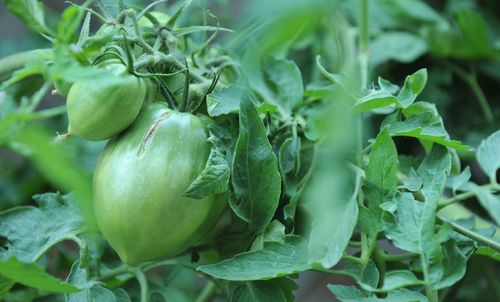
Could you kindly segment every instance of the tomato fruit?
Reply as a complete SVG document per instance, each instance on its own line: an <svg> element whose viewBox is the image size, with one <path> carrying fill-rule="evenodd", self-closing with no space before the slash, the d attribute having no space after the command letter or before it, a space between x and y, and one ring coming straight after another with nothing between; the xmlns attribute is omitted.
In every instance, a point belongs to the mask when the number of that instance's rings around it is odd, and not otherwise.
<svg viewBox="0 0 500 302"><path fill-rule="evenodd" d="M122 79L115 84L90 85L90 84L76 82L72 85L67 98L67 109L69 122L68 131L68 135L77 135L90 140L102 140L107 139L119 133L129 126L136 118L141 108L145 98L146 92L146 84L144 80L136 77L128 73L126 67L122 64L114 60L110 60L102 63L100 67L108 69L113 74Z"/></svg>
<svg viewBox="0 0 500 302"><path fill-rule="evenodd" d="M156 102L145 107L131 127L108 143L98 161L93 180L94 194L94 206L97 223L104 236L125 263L134 265L147 261L174 256L192 246L201 243L203 238L214 228L225 207L225 202L213 195L200 199L193 199L181 196L204 168L208 158L210 147L207 141L207 120L189 113L182 113L170 109L163 103Z"/></svg>

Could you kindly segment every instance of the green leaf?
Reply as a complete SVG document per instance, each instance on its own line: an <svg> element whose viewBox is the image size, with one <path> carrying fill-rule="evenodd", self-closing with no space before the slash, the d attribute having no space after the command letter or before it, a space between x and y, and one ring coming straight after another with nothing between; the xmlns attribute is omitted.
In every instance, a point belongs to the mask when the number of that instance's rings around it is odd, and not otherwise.
<svg viewBox="0 0 500 302"><path fill-rule="evenodd" d="M31 63L27 66L12 73L11 77L7 80L1 83L0 87L0 91L3 91L7 88L17 83L34 75L36 75L43 74L44 68L46 63L44 62L42 57L40 57L40 61L36 63L34 62Z"/></svg>
<svg viewBox="0 0 500 302"><path fill-rule="evenodd" d="M4 297L6 293L8 293L15 283L14 281L10 279L0 275L0 299Z"/></svg>
<svg viewBox="0 0 500 302"><path fill-rule="evenodd" d="M54 187L62 191L69 192L74 192L73 197L78 200L80 208L89 229L96 228L95 219L91 199L91 180L90 176L81 166L74 157L70 157L71 151L68 145L58 143L53 136L48 134L38 125L31 127L24 127L15 132L15 136L9 137L10 142L9 147L19 154L24 156L30 160L36 168L39 173ZM0 121L0 130L2 127L2 121Z"/></svg>
<svg viewBox="0 0 500 302"><path fill-rule="evenodd" d="M260 301L293 302L293 296L292 291L298 288L292 280L282 278L284 279L278 279L266 281L256 281L240 283L231 283L229 302L258 302Z"/></svg>
<svg viewBox="0 0 500 302"><path fill-rule="evenodd" d="M181 36L190 34L194 33L211 31L232 32L233 32L233 30L225 28L213 26L188 26L190 27L177 28L173 29L173 31L178 37Z"/></svg>
<svg viewBox="0 0 500 302"><path fill-rule="evenodd" d="M442 281L443 273L443 253L439 244L437 236L435 233L435 224L436 212L439 198L442 196L447 176L450 172L451 166L451 157L445 148L435 144L432 150L419 167L417 172L421 177L423 181L423 185L421 191L425 201L423 205L418 234L418 251L421 255L422 263L428 273L424 276L426 281L434 286L438 284Z"/></svg>
<svg viewBox="0 0 500 302"><path fill-rule="evenodd" d="M440 233L435 233L435 220L438 201L442 195L446 178L450 171L451 165L451 157L445 148L435 144L431 152L422 163L417 171L423 182L421 191L425 201L424 203L416 202L411 193L398 193L395 198L397 209L395 215L386 217L384 227L385 234L398 247L411 252L419 253L424 271L424 280L435 289L439 289L450 286L462 278L465 272L465 266L466 258L458 248L454 240L448 240L449 234L446 226L441 227ZM443 246L439 245L444 242Z"/></svg>
<svg viewBox="0 0 500 302"><path fill-rule="evenodd" d="M371 289L377 287L380 279L380 274L374 262L370 259L366 264L363 264L349 260L346 260L346 265L343 270L349 275L355 279L362 287Z"/></svg>
<svg viewBox="0 0 500 302"><path fill-rule="evenodd" d="M268 139L264 125L252 103L248 100L243 100L241 103L239 123L240 122L239 136L236 145L232 166L232 181L236 200L230 201L231 207L239 217L249 222L251 227L258 233L264 230L271 220L277 208L281 191L281 177L278 171L278 163Z"/></svg>
<svg viewBox="0 0 500 302"><path fill-rule="evenodd" d="M332 84L335 84L343 88L348 87L348 80L344 74L339 74L328 72L325 67L321 64L321 57L318 55L316 58L316 64L318 68L322 75L328 79Z"/></svg>
<svg viewBox="0 0 500 302"><path fill-rule="evenodd" d="M314 171L314 165L316 161L317 153L317 148L315 145L313 153L310 166L306 173L299 182L297 188L296 192L292 195L287 205L283 209L284 214L284 218L287 224L292 224L295 219L296 212L297 206L301 198Z"/></svg>
<svg viewBox="0 0 500 302"><path fill-rule="evenodd" d="M380 288L376 288L368 287L362 284L361 285L364 289L373 292L389 292L398 289L406 287L413 286L422 285L424 282L416 277L415 274L408 270L393 270L395 271L390 271L386 273L384 280L384 285Z"/></svg>
<svg viewBox="0 0 500 302"><path fill-rule="evenodd" d="M407 289L402 289L391 291L388 293L387 297L383 298L379 298L375 296L371 295L368 296L358 289L352 286L337 285L329 284L327 286L330 291L334 294L336 298L343 302L426 302L428 301L427 297L418 292L411 291Z"/></svg>
<svg viewBox="0 0 500 302"><path fill-rule="evenodd" d="M230 172L229 166L222 151L215 146L213 146L204 169L183 194L183 196L200 199L208 195L221 193L227 191Z"/></svg>
<svg viewBox="0 0 500 302"><path fill-rule="evenodd" d="M489 136L489 137L482 141L477 150L476 157L482 169L489 177L492 181L496 179L496 172L500 167L500 130L499 130Z"/></svg>
<svg viewBox="0 0 500 302"><path fill-rule="evenodd" d="M483 16L472 10L466 9L459 11L456 15L456 22L460 32L458 33L449 29L450 26L444 27L429 28L424 33L433 52L440 57L447 57L465 59L490 59L496 56L495 50L489 39L488 25L485 21Z"/></svg>
<svg viewBox="0 0 500 302"><path fill-rule="evenodd" d="M279 155L279 160L280 168L283 178L286 175L291 173L295 175L297 174L300 168L300 156L301 140L297 135L295 130L291 137L287 138L283 143L280 148L278 153Z"/></svg>
<svg viewBox="0 0 500 302"><path fill-rule="evenodd" d="M412 194L404 192L404 193L397 193L394 199L397 205L397 210L394 217L390 216L385 217L384 222L384 231L388 239L391 239L396 246L407 251L418 253L420 252L419 243L419 230L421 227L420 219L422 215L423 205L415 200Z"/></svg>
<svg viewBox="0 0 500 302"><path fill-rule="evenodd" d="M277 242L283 244L286 237L285 232L285 227L282 223L277 220L273 220L266 229L264 233L258 235L254 240L250 249L252 251L258 250L264 248L265 243L270 242Z"/></svg>
<svg viewBox="0 0 500 302"><path fill-rule="evenodd" d="M357 221L358 213L358 206L356 199L360 184L360 175L356 175L355 186L349 185L350 175L340 167L331 167L326 171L319 171L315 172L307 188L302 201L303 207L309 216L311 229L309 237L309 255L311 263L318 264L325 268L329 268L335 265L340 259L348 244ZM347 192L347 188L352 189L352 192Z"/></svg>
<svg viewBox="0 0 500 302"><path fill-rule="evenodd" d="M303 238L296 236L287 236L284 243L274 242L269 242L265 244L263 249L255 251L241 253L229 259L213 264L199 266L197 270L219 279L236 281L262 280L275 278L300 272L312 268L308 261L307 247L307 243Z"/></svg>
<svg viewBox="0 0 500 302"><path fill-rule="evenodd" d="M371 236L375 236L381 230L382 210L380 206L386 201L386 195L397 187L397 173L399 161L396 146L385 128L378 135L370 153L369 162L365 170L366 178L364 191L368 202L368 211L364 211L364 218L368 218L366 227L368 232Z"/></svg>
<svg viewBox="0 0 500 302"><path fill-rule="evenodd" d="M304 95L309 98L315 100L332 98L335 94L335 90L342 89L336 84L331 84L330 82L324 81L319 81L317 82L312 82L308 84L307 84L306 88L304 92Z"/></svg>
<svg viewBox="0 0 500 302"><path fill-rule="evenodd" d="M397 149L392 139L386 130L382 130L377 137L371 151L368 164L366 168L366 181L377 187L382 193L382 195L372 199L370 203L376 206L380 205L383 201L386 193L391 191L397 187L398 180L397 177L398 163L399 165Z"/></svg>
<svg viewBox="0 0 500 302"><path fill-rule="evenodd" d="M468 151L470 148L458 141L450 139L441 121L436 121L434 116L429 112L418 113L407 118L403 121L392 123L388 123L386 126L391 136L403 136L414 137L428 142L432 142L461 151Z"/></svg>
<svg viewBox="0 0 500 302"><path fill-rule="evenodd" d="M328 284L327 286L330 291L334 294L336 298L343 302L349 302L360 301L360 299L364 299L365 296L363 292L359 289L353 286L346 286L342 285Z"/></svg>
<svg viewBox="0 0 500 302"><path fill-rule="evenodd" d="M284 59L279 59L271 61L266 67L265 70L268 81L271 82L275 94L273 101L290 112L294 110L299 104L301 104L304 92L302 78L299 68L293 61Z"/></svg>
<svg viewBox="0 0 500 302"><path fill-rule="evenodd" d="M497 225L500 225L500 194L493 194L489 189L475 185L474 184L472 190L476 195L478 200L481 205L488 213L493 220Z"/></svg>
<svg viewBox="0 0 500 302"><path fill-rule="evenodd" d="M47 75L50 80L61 79L71 83L78 82L84 83L88 85L106 86L111 85L117 85L126 81L126 78L117 76L107 69L93 66L80 66L74 61L70 60L64 56L69 55L61 50L60 52L55 54L56 59L55 63L47 68Z"/></svg>
<svg viewBox="0 0 500 302"><path fill-rule="evenodd" d="M52 30L46 26L44 18L44 5L40 1L34 0L5 0L6 5L7 9L26 23L28 27L36 32L44 34L53 34Z"/></svg>
<svg viewBox="0 0 500 302"><path fill-rule="evenodd" d="M57 27L57 42L65 44L69 44L77 41L77 33L82 21L84 14L84 10L72 5L66 8L63 12L60 20Z"/></svg>
<svg viewBox="0 0 500 302"><path fill-rule="evenodd" d="M50 292L67 293L76 292L80 290L72 285L62 281L48 274L40 267L34 263L25 263L13 257L7 258L0 259L0 274L18 283L31 287Z"/></svg>
<svg viewBox="0 0 500 302"><path fill-rule="evenodd" d="M427 283L428 281L434 289L440 289L450 286L461 279L465 273L465 266L466 258L460 251L453 240L447 241L442 248L438 243L444 241L443 238L439 238L439 234L435 234L435 224L436 212L439 198L442 196L447 175L449 175L451 167L451 156L444 147L439 147L435 145L431 152L426 158L420 166L417 172L422 178L423 182L423 186L421 191L425 199L422 214L419 241L420 239L420 252L422 256L422 265L427 266L428 273L425 277Z"/></svg>
<svg viewBox="0 0 500 302"><path fill-rule="evenodd" d="M411 271L405 270L393 270L395 271L390 271L386 273L384 280L384 285L379 291L383 292L392 291L404 287L420 285L424 283L416 277Z"/></svg>
<svg viewBox="0 0 500 302"><path fill-rule="evenodd" d="M466 264L467 258L461 251L453 240L449 240L444 244L442 248L443 257L441 263L436 263L437 268L431 269L431 274L433 271L439 273L434 277L440 281L433 281L432 287L435 289L441 289L446 288L451 286L457 282L462 279L465 274L466 270Z"/></svg>
<svg viewBox="0 0 500 302"><path fill-rule="evenodd" d="M78 45L82 45L89 37L90 31L90 23L92 15L90 12L87 12L87 13L83 22L78 39Z"/></svg>
<svg viewBox="0 0 500 302"><path fill-rule="evenodd" d="M405 188L412 192L415 192L421 189L423 183L422 180L415 170L411 166L410 171L408 177L404 182L404 184Z"/></svg>
<svg viewBox="0 0 500 302"><path fill-rule="evenodd" d="M62 196L58 193L46 193L42 195L36 195L32 198L39 204L39 207L27 206L13 208L0 213L0 236L7 238L7 250L2 252L3 257L13 256L22 261L29 262L35 261L52 246L75 235L84 231L85 224L76 200L71 196Z"/></svg>
<svg viewBox="0 0 500 302"><path fill-rule="evenodd" d="M471 176L471 174L470 167L467 166L461 173L457 175L453 175L449 176L447 182L447 186L451 188L454 194L455 194L457 190L463 186L470 180Z"/></svg>
<svg viewBox="0 0 500 302"><path fill-rule="evenodd" d="M482 255L489 257L497 261L500 261L500 253L490 247L482 246L476 250L475 254Z"/></svg>
<svg viewBox="0 0 500 302"><path fill-rule="evenodd" d="M426 53L428 49L426 41L422 38L408 32L400 32L397 31L393 32L384 32L376 36L370 47L370 54L371 52L370 62L375 66L390 60L393 60L398 62L407 63L414 61L418 58Z"/></svg>
<svg viewBox="0 0 500 302"><path fill-rule="evenodd" d="M382 90L390 94L396 94L400 89L400 87L399 86L392 83L390 81L383 78L379 76L378 79L378 84L381 90Z"/></svg>
<svg viewBox="0 0 500 302"><path fill-rule="evenodd" d="M220 90L215 91L207 95L207 108L208 114L212 117L214 117L238 112L240 107L240 103L243 98L252 98L252 93L246 89L244 86L233 84L229 86Z"/></svg>
<svg viewBox="0 0 500 302"><path fill-rule="evenodd" d="M397 103L397 98L390 94L385 91L380 90L376 90L371 92L367 95L357 100L352 109L353 112L362 112L385 107Z"/></svg>
<svg viewBox="0 0 500 302"><path fill-rule="evenodd" d="M120 289L116 289L112 291L104 287L98 282L89 280L86 271L80 267L80 261L76 261L73 265L67 281L81 289L78 293L71 293L66 295L66 301L71 302L86 302L90 301L95 302L131 302L130 298L124 290Z"/></svg>
<svg viewBox="0 0 500 302"><path fill-rule="evenodd" d="M412 104L420 93L421 93L425 86L427 81L427 69L420 69L411 75L406 77L404 84L402 88L397 97L398 102L402 108L406 108Z"/></svg>

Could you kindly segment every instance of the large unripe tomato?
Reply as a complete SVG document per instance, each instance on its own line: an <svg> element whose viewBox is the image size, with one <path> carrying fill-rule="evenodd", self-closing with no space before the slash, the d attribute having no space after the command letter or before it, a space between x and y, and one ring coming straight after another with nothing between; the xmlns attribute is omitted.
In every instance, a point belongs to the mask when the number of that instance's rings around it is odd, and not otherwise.
<svg viewBox="0 0 500 302"><path fill-rule="evenodd" d="M145 107L131 127L108 143L98 161L94 177L94 206L97 223L104 236L125 263L134 265L147 261L174 256L192 246L200 243L203 238L215 225L225 207L225 203L214 195L199 199L183 197L183 193L204 168L211 148L207 141L206 120L194 115L171 110L163 103L154 103Z"/></svg>
<svg viewBox="0 0 500 302"><path fill-rule="evenodd" d="M119 133L131 125L137 116L141 108L145 98L146 92L146 84L144 80L136 77L128 73L126 67L117 61L112 60L101 63L100 67L108 69L114 76L119 77L121 80L115 84L90 84L77 82L72 85L69 91L67 99L67 109L69 122L68 131L68 135L76 135L91 140L102 140L107 139Z"/></svg>

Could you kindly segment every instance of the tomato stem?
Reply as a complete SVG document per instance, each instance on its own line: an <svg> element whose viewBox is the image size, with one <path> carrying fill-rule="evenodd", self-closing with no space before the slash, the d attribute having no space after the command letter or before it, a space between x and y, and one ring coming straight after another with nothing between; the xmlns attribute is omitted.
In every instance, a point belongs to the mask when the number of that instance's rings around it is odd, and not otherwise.
<svg viewBox="0 0 500 302"><path fill-rule="evenodd" d="M493 249L497 252L500 252L500 243L497 242L489 238L483 236L456 223L455 222L444 219L438 216L436 216L437 221L441 222L442 223L447 223L451 225L454 231L487 246Z"/></svg>
<svg viewBox="0 0 500 302"><path fill-rule="evenodd" d="M438 206L438 211L443 208L460 201L462 201L475 196L477 192L473 191L468 191L470 192L465 192L454 196L454 197L440 201L439 205ZM493 184L487 184L480 187L487 189L498 190L498 188Z"/></svg>
<svg viewBox="0 0 500 302"><path fill-rule="evenodd" d="M31 121L40 120L51 118L66 113L66 105L62 105L60 106L51 108L39 111L37 111L31 114L27 117L26 118L27 121Z"/></svg>
<svg viewBox="0 0 500 302"><path fill-rule="evenodd" d="M491 124L494 122L494 115L490 105L484 93L477 80L476 72L473 71L469 72L452 63L448 63L453 72L457 75L469 86L477 100L485 118L488 123Z"/></svg>
<svg viewBox="0 0 500 302"><path fill-rule="evenodd" d="M15 71L24 67L27 63L41 61L48 61L52 59L52 49L36 49L32 50L18 53L0 59L0 81L2 81L9 77Z"/></svg>
<svg viewBox="0 0 500 302"><path fill-rule="evenodd" d="M359 0L359 47L358 54L361 82L361 89L365 89L367 85L368 63L368 49L369 45L368 26L368 0ZM360 115L356 117L357 131L356 140L358 155L357 163L358 167L363 168L363 117L361 113ZM377 235L375 233L373 243L368 239L368 235L362 232L361 235L361 260L366 264L373 250ZM362 189L360 187L357 199L358 205L363 207L364 201L364 197Z"/></svg>
<svg viewBox="0 0 500 302"><path fill-rule="evenodd" d="M196 299L195 302L206 302L211 301L216 289L216 286L212 281L208 280L207 283Z"/></svg>
<svg viewBox="0 0 500 302"><path fill-rule="evenodd" d="M148 286L146 277L144 273L140 268L136 268L134 271L135 276L139 283L141 293L141 297L140 302L148 302Z"/></svg>
<svg viewBox="0 0 500 302"><path fill-rule="evenodd" d="M98 276L97 280L101 280L100 281L109 279L122 274L130 273L130 268L126 265L124 264L107 272Z"/></svg>

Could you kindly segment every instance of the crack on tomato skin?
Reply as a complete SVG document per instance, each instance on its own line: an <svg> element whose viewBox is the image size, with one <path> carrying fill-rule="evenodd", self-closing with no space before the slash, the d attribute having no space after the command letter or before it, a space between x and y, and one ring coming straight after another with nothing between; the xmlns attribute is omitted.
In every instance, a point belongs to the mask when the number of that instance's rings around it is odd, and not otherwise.
<svg viewBox="0 0 500 302"><path fill-rule="evenodd" d="M137 155L140 156L145 152L151 143L152 140L157 129L162 122L167 118L170 113L169 111L163 113L155 119L145 134L141 142Z"/></svg>

